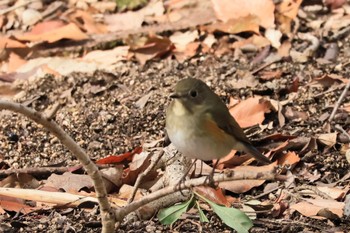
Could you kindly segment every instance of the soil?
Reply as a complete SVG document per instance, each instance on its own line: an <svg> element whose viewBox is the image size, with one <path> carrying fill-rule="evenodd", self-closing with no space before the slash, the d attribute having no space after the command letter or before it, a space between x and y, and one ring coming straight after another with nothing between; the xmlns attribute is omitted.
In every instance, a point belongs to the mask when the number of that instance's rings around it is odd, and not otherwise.
<svg viewBox="0 0 350 233"><path fill-rule="evenodd" d="M320 64L314 61L302 64L286 60L275 63L264 69L283 71L282 79L262 80L258 72L254 78L258 82L251 87L237 88L243 84L242 76L252 70L249 64L255 54L246 53L238 58L231 54L218 58L212 55L200 55L182 64L171 58L150 62L143 67L134 62L119 62L120 66L112 73L100 71L92 75L77 72L67 77L55 78L48 76L44 78L22 82L18 85L23 90L16 100L43 113L58 101L61 105L54 118L87 152L94 160L113 154L120 154L131 150L145 142L164 138L164 125L165 109L169 101L168 95L177 81L187 77L201 78L228 104L231 97L242 99L256 95L266 96L279 101L286 100L293 93L298 97L286 105L294 111L306 114L304 118L286 118L285 126L279 127L278 114L274 112L267 114L265 124L270 123L270 127L250 138L257 144L260 139L271 134L278 133L300 137L315 137L319 134L326 133L324 115L331 112L342 91L342 86L329 92L330 88L313 81L313 77L319 77L325 74L336 74L342 77L347 77L350 67L346 66L341 69L336 68L337 64L349 60L349 38L343 41L338 63ZM0 121L0 157L13 168L36 167L58 164L62 166L72 166L79 163L60 143L57 139L41 127L21 116L7 111L2 111ZM9 216L3 219L0 225L0 232L42 232L45 228L45 232L100 232L98 210L94 208L90 210L78 209L51 209L20 216ZM266 214L260 214L251 232L319 232L350 231L350 226L346 219L318 220L307 218L295 211L279 217L272 217ZM321 172L320 181L327 183L336 182L349 172L349 164L341 150L342 145L350 141L346 136L339 133L337 143L334 147L321 146L302 157L302 161L313 165L308 172ZM172 228L162 225L155 219L122 225L119 232L198 232L200 227L205 232L231 232L230 228L226 226L214 215L209 213L210 223L201 224L196 215L188 214L186 219L176 222ZM338 124L349 132L350 116L339 109L331 126ZM246 195L260 194L264 187L260 187L243 195L234 195L242 198ZM297 185L312 184L309 180L299 177ZM297 174L299 168L295 167L292 172ZM349 95L342 102L350 102ZM296 92L289 91L297 85ZM341 185L346 185L349 181L344 181ZM262 143L259 146L270 146ZM141 97L148 100L140 101ZM296 85L296 78L300 84Z"/></svg>

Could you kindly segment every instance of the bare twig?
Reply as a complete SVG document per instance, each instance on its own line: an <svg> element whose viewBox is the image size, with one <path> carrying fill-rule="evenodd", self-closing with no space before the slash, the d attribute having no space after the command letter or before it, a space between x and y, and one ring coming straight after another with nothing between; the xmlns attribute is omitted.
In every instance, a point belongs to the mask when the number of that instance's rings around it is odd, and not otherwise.
<svg viewBox="0 0 350 233"><path fill-rule="evenodd" d="M4 177L13 174L31 174L38 175L56 173L63 173L69 171L70 168L68 167L35 167L31 168L14 169L0 170L0 177Z"/></svg>
<svg viewBox="0 0 350 233"><path fill-rule="evenodd" d="M208 185L208 181L206 181L206 176L202 177L185 181L179 185L168 186L164 188L154 192L138 200L131 203L123 208L117 209L115 213L117 221L120 222L125 216L143 206L144 205L156 200L160 198L178 191L181 190L189 189L196 186L203 185ZM285 177L276 174L275 168L274 170L264 172L250 171L232 171L225 173L221 174L217 174L214 178L214 182L220 182L236 180L256 179L267 180L284 180Z"/></svg>
<svg viewBox="0 0 350 233"><path fill-rule="evenodd" d="M297 191L306 190L304 189L309 190L320 196L325 199L332 200L334 199L327 194L323 192L318 189L317 188L317 187L309 185L302 185L298 187L293 188Z"/></svg>
<svg viewBox="0 0 350 233"><path fill-rule="evenodd" d="M25 6L30 4L34 2L38 2L41 0L28 0L30 1L25 1L22 3L17 5L13 5L13 6L7 8L0 11L0 15L3 15L7 13L17 9Z"/></svg>
<svg viewBox="0 0 350 233"><path fill-rule="evenodd" d="M154 169L161 158L163 156L164 152L162 149L155 157L152 157L151 162L147 169L142 173L139 175L135 183L132 194L128 201L128 204L130 204L134 199L139 186L143 178L150 172Z"/></svg>
<svg viewBox="0 0 350 233"><path fill-rule="evenodd" d="M109 232L113 232L115 223L114 213L108 201L106 191L102 177L97 167L90 159L82 148L78 146L76 142L55 122L44 117L43 115L36 111L17 103L7 101L3 100L0 100L0 109L6 109L22 114L27 117L31 119L37 123L42 125L59 139L63 145L65 145L79 160L82 164L93 181L96 193L97 198L100 206L102 223L102 232L106 233Z"/></svg>
<svg viewBox="0 0 350 233"><path fill-rule="evenodd" d="M339 130L341 132L349 138L350 141L350 136L348 132L347 131L342 128L344 127L342 127L338 124L336 124L335 127L335 129Z"/></svg>
<svg viewBox="0 0 350 233"><path fill-rule="evenodd" d="M335 115L335 114L339 107L342 101L345 97L350 87L350 80L345 87L342 93L334 107L332 112L328 120L330 122L332 121Z"/></svg>
<svg viewBox="0 0 350 233"><path fill-rule="evenodd" d="M53 119L53 118L56 114L60 107L60 103L56 103L46 112L45 113L46 119L49 120Z"/></svg>
<svg viewBox="0 0 350 233"><path fill-rule="evenodd" d="M322 230L325 228L320 226L313 224L304 223L300 221L295 221L284 219L271 219L261 218L257 220L254 220L254 223L260 223L266 225L266 223L270 223L278 225L278 226L283 225L293 225L305 227L310 227L308 228Z"/></svg>

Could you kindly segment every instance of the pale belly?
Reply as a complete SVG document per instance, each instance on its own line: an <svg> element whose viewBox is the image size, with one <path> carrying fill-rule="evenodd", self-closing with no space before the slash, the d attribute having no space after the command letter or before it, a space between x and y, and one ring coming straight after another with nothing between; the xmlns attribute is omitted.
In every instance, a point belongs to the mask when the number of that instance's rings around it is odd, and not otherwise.
<svg viewBox="0 0 350 233"><path fill-rule="evenodd" d="M167 125L166 127L168 135L171 141L178 150L185 156L196 159L206 160L218 159L228 155L234 145L234 141L229 138L228 136L227 140L221 141L223 140L218 141L218 139L214 138L213 135L207 134L201 130L200 131L201 126L199 122L191 121L191 119L186 118L185 121L182 117L176 116L176 123L171 125L169 124L167 118ZM194 131L196 128L196 134Z"/></svg>

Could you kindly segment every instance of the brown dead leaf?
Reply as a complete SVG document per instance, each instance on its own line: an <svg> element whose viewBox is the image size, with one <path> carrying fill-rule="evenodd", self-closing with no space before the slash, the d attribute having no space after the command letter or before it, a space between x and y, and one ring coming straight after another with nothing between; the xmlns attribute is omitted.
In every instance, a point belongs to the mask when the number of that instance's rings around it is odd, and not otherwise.
<svg viewBox="0 0 350 233"><path fill-rule="evenodd" d="M261 185L266 181L264 180L233 180L235 181L220 182L219 187L232 192L237 193L243 193L248 191L255 187L257 187ZM232 169L234 173L234 171L250 171L250 170L255 172L258 171L264 172L265 171L271 171L271 170L275 165L276 167L276 163L271 163L273 164L268 164L270 165L255 167L257 166L242 166Z"/></svg>
<svg viewBox="0 0 350 233"><path fill-rule="evenodd" d="M14 72L21 66L26 63L26 60L25 60L15 53L13 52L11 52L9 56L8 67L7 72Z"/></svg>
<svg viewBox="0 0 350 233"><path fill-rule="evenodd" d="M346 2L346 0L325 0L324 4L332 9L332 10L337 9L343 6Z"/></svg>
<svg viewBox="0 0 350 233"><path fill-rule="evenodd" d="M231 19L237 19L251 15L255 15L259 19L259 23L262 27L267 28L274 28L274 14L275 6L272 0L247 1L235 0L212 0L213 7L215 11L217 18L225 22Z"/></svg>
<svg viewBox="0 0 350 233"><path fill-rule="evenodd" d="M135 47L131 45L132 49L130 50L135 53L134 54L138 61L143 65L149 60L154 58L158 58L168 53L174 49L174 45L173 44L168 38L164 38L156 36L150 36L142 46L139 46Z"/></svg>
<svg viewBox="0 0 350 233"><path fill-rule="evenodd" d="M331 197L335 200L340 200L344 198L349 188L345 188L328 187L322 187L318 186L317 189Z"/></svg>
<svg viewBox="0 0 350 233"><path fill-rule="evenodd" d="M197 52L198 48L200 44L199 42L194 42L198 37L198 32L196 31L189 31L184 33L180 32L176 32L169 38L172 42L174 44L175 48L173 53L178 61L181 62L194 56Z"/></svg>
<svg viewBox="0 0 350 233"><path fill-rule="evenodd" d="M108 14L104 15L104 20L107 25L107 27L108 31L113 32L131 30L136 30L140 28L141 28L142 24L145 20L145 18L151 16L156 15L154 16L159 16L163 15L164 9L164 7L162 1L151 1L148 5L137 11L129 11L125 13L112 14Z"/></svg>
<svg viewBox="0 0 350 233"><path fill-rule="evenodd" d="M349 113L350 113L350 103L345 103L343 107L339 108L341 109Z"/></svg>
<svg viewBox="0 0 350 233"><path fill-rule="evenodd" d="M78 192L83 188L93 189L93 184L91 178L87 175L83 175L75 174L68 172L63 173L65 174L60 175L52 174L47 180L47 184L46 182L45 186L50 186L65 190L67 192Z"/></svg>
<svg viewBox="0 0 350 233"><path fill-rule="evenodd" d="M0 205L2 209L9 211L19 212L25 214L27 214L38 209L38 208L30 206L25 204L26 202L25 200L18 198L11 197L3 195L0 195Z"/></svg>
<svg viewBox="0 0 350 233"><path fill-rule="evenodd" d="M37 35L49 32L50 31L60 28L66 25L62 20L54 20L52 21L45 21L37 24L32 28L31 33Z"/></svg>
<svg viewBox="0 0 350 233"><path fill-rule="evenodd" d="M73 23L68 23L70 24L39 34L38 34L31 32L25 33L21 35L17 35L15 36L18 40L22 41L39 42L44 42L53 43L58 41L62 39L69 39L79 41L88 39L89 37L84 33Z"/></svg>
<svg viewBox="0 0 350 233"><path fill-rule="evenodd" d="M242 101L240 103L233 107L229 110L231 114L236 120L241 127L244 128L252 126L257 124L261 124L264 120L265 118L264 114L270 112L270 104L263 99L263 98L259 96L255 96Z"/></svg>
<svg viewBox="0 0 350 233"><path fill-rule="evenodd" d="M305 112L298 111L293 107L287 106L285 107L284 116L290 121L297 122L304 121L308 119L308 114Z"/></svg>
<svg viewBox="0 0 350 233"><path fill-rule="evenodd" d="M259 18L256 16L252 15L248 15L240 18L230 19L228 21L215 23L208 26L203 27L204 30L206 30L211 33L218 31L227 33L231 34L235 34L243 32L252 32L258 34L259 34Z"/></svg>
<svg viewBox="0 0 350 233"><path fill-rule="evenodd" d="M259 35L253 35L252 37L248 38L248 42L250 40L252 44L258 48L262 48L266 47L270 45L270 41L264 37Z"/></svg>
<svg viewBox="0 0 350 233"><path fill-rule="evenodd" d="M73 12L70 14L69 15L70 20L80 27L81 29L86 31L89 34L98 34L107 32L107 28L106 25L99 23L96 22L90 13L80 10L76 10L78 11Z"/></svg>
<svg viewBox="0 0 350 233"><path fill-rule="evenodd" d="M188 59L189 59L196 55L198 51L200 44L200 42L192 42L188 44L187 43L185 50L182 52L178 51L174 51L173 53L176 59L181 63Z"/></svg>
<svg viewBox="0 0 350 233"><path fill-rule="evenodd" d="M38 180L37 180L31 175L23 173L19 173L21 174L13 174L7 177L0 181L0 187L9 188L25 188L23 187L30 188L35 188L39 187L40 184Z"/></svg>
<svg viewBox="0 0 350 233"><path fill-rule="evenodd" d="M275 70L277 71L263 71L259 72L259 78L263 80L267 80L280 79L283 73L283 71L279 70Z"/></svg>
<svg viewBox="0 0 350 233"><path fill-rule="evenodd" d="M283 0L279 5L277 8L278 12L283 15L288 17L291 19L295 19L297 15L299 8L302 2L302 0Z"/></svg>
<svg viewBox="0 0 350 233"><path fill-rule="evenodd" d="M309 217L317 219L322 219L327 218L323 216L319 216L321 215L323 210L327 210L334 214L340 218L342 217L343 213L344 203L342 202L338 202L334 200L311 199L305 199L305 201L300 202L291 206L290 208L296 210L303 215Z"/></svg>
<svg viewBox="0 0 350 233"><path fill-rule="evenodd" d="M0 39L0 49L2 50L8 48L26 48L27 46L18 41L5 37L1 36Z"/></svg>
<svg viewBox="0 0 350 233"><path fill-rule="evenodd" d="M328 133L326 134L320 134L317 138L321 143L329 147L333 147L336 143L337 137L337 133Z"/></svg>
<svg viewBox="0 0 350 233"><path fill-rule="evenodd" d="M300 160L300 157L294 152L288 151L287 153L281 156L278 160L278 164L282 166L287 165L293 165L297 164Z"/></svg>
<svg viewBox="0 0 350 233"><path fill-rule="evenodd" d="M180 51L182 52L186 50L186 46L197 39L199 35L197 30L192 30L194 31L179 32L179 31L174 33L174 34L169 37L170 41L175 45L175 51Z"/></svg>
<svg viewBox="0 0 350 233"><path fill-rule="evenodd" d="M123 179L122 177L123 184L126 184L133 185L140 173L142 173L150 164L150 156L152 156L152 153L146 152L142 152L138 154L135 154L132 161L129 165L129 168L125 169L124 168ZM154 171L152 171L142 180L145 182L151 180L152 180L157 176L158 172Z"/></svg>
<svg viewBox="0 0 350 233"><path fill-rule="evenodd" d="M334 85L338 85L343 83L346 84L350 81L349 80L339 75L333 74L326 74L322 76L314 79L315 81L315 82L319 83L323 86L326 87L330 87Z"/></svg>
<svg viewBox="0 0 350 233"><path fill-rule="evenodd" d="M111 50L94 50L86 54L82 59L82 60L92 62L94 62L106 65L111 65L117 63L118 61L127 60L128 58L129 46L118 46ZM108 59L105 58L109 57L108 58Z"/></svg>
<svg viewBox="0 0 350 233"><path fill-rule="evenodd" d="M220 205L224 205L228 207L232 206L231 205L229 201L225 197L221 188L217 188L215 189L211 187L207 186L198 186L194 188L194 191L198 193L213 202Z"/></svg>
<svg viewBox="0 0 350 233"><path fill-rule="evenodd" d="M278 52L277 52L280 57L288 57L290 54L289 53L292 46L290 41L284 41L278 49Z"/></svg>
<svg viewBox="0 0 350 233"><path fill-rule="evenodd" d="M118 194L118 198L126 200L128 200L131 196L134 189L134 187L129 185L122 185L122 186L119 190ZM135 198L134 200L138 200L142 197L143 197L142 193L140 189L138 189L136 193Z"/></svg>

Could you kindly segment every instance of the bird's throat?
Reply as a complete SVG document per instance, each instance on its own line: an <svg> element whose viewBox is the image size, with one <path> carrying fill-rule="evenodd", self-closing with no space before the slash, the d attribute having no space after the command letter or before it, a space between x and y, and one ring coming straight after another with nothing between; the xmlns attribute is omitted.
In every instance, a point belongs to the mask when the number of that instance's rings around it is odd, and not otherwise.
<svg viewBox="0 0 350 233"><path fill-rule="evenodd" d="M182 102L179 100L175 100L173 103L173 111L176 116L183 116L183 115L191 113L190 109Z"/></svg>

